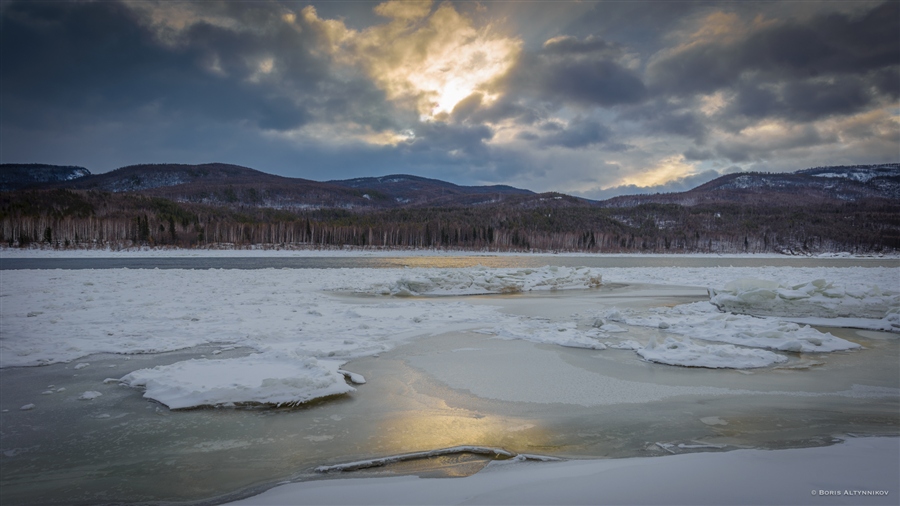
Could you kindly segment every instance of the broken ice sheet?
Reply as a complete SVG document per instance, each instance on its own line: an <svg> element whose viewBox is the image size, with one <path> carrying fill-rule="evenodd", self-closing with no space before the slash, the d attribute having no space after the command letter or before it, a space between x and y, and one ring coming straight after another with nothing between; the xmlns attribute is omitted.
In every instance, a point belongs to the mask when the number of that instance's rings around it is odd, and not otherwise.
<svg viewBox="0 0 900 506"><path fill-rule="evenodd" d="M218 406L240 404L296 405L318 398L348 393L355 390L345 380L339 369L341 362L315 359L311 357L289 356L279 353L270 352L254 354L245 357L219 360L195 359L178 362L170 365L138 370L120 378L120 382L132 387L141 387L145 389L144 397L155 400L173 409L182 409L202 406Z"/></svg>

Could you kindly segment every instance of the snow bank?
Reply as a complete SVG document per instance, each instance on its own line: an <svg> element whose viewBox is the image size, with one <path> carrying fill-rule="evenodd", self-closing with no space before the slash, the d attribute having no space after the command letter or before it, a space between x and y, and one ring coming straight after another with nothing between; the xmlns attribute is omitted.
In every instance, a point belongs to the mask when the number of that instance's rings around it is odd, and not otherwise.
<svg viewBox="0 0 900 506"><path fill-rule="evenodd" d="M828 447L776 450L747 449L724 452L679 454L665 457L539 462L492 463L475 475L456 479L440 479L403 476L318 480L280 485L261 494L232 504L252 505L441 504L507 504L530 505L563 504L679 504L710 505L753 504L838 504L895 505L898 489L900 438L858 438Z"/></svg>
<svg viewBox="0 0 900 506"><path fill-rule="evenodd" d="M639 313L634 310L613 310L606 318L619 319L630 325L659 328L663 332L671 333L712 342L720 342L747 347L790 352L829 352L862 348L858 344L836 337L829 333L823 333L809 326L803 326L775 318L721 313L710 302L698 302L667 308L656 308L644 313Z"/></svg>
<svg viewBox="0 0 900 506"><path fill-rule="evenodd" d="M711 302L725 311L736 313L759 315L803 317L823 317L827 318L848 317L881 319L885 317L891 309L900 307L900 291L880 288L876 285L862 286L847 288L822 279L793 285L784 285L777 282L750 278L743 278L727 283L723 289L710 289Z"/></svg>
<svg viewBox="0 0 900 506"><path fill-rule="evenodd" d="M243 404L295 405L317 398L347 393L356 390L347 384L339 368L340 362L319 360L310 357L296 356L269 353L231 359L197 359L178 362L170 365L138 370L123 377L118 381L132 387L141 387L145 389L144 397L155 400L173 409L180 409L204 406L227 406Z"/></svg>
<svg viewBox="0 0 900 506"><path fill-rule="evenodd" d="M364 293L401 296L426 295L457 295L503 293L516 293L537 290L550 290L597 287L601 286L601 275L598 269L582 267L571 268L567 267L547 266L537 269L491 269L483 267L464 269L436 269L408 274L393 282L375 284L363 291Z"/></svg>
<svg viewBox="0 0 900 506"><path fill-rule="evenodd" d="M637 354L649 361L678 366L712 368L730 368L741 369L765 367L788 361L785 356L765 350L741 348L730 345L701 345L694 343L689 340L682 341L669 337L660 345L653 338L647 346L637 350Z"/></svg>

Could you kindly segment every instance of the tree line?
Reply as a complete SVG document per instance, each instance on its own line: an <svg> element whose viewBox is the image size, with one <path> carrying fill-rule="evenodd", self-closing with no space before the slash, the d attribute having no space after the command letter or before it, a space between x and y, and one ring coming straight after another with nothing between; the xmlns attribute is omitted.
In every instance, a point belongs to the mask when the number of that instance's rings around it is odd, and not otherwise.
<svg viewBox="0 0 900 506"><path fill-rule="evenodd" d="M601 208L585 203L549 200L546 206L503 204L468 207L432 207L358 211L339 209L296 210L263 208L246 205L210 206L132 194L60 189L0 192L0 242L9 247L27 247L36 244L57 248L206 247L283 247L436 248L499 251L550 251L679 253L688 252L731 253L756 253L775 252L810 253L834 251L881 252L900 250L900 204L888 201L792 206L757 206L750 204L718 204L687 206L672 204L646 204L622 208Z"/></svg>

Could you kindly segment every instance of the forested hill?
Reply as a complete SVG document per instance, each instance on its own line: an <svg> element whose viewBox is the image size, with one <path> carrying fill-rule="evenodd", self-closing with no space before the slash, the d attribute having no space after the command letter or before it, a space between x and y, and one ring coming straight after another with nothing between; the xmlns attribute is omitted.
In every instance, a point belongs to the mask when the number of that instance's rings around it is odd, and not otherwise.
<svg viewBox="0 0 900 506"><path fill-rule="evenodd" d="M84 167L70 166L60 166L41 164L0 164L0 192L32 187L41 187L55 183L75 180L90 175L90 171Z"/></svg>
<svg viewBox="0 0 900 506"><path fill-rule="evenodd" d="M179 246L184 247L343 247L475 249L497 251L682 252L778 252L804 254L833 251L883 252L900 250L900 164L814 168L786 174L740 173L723 176L687 192L616 197L600 203L557 193L538 194L509 186L468 187L416 176L402 175L323 182L281 177L234 165L205 164L201 165L138 165L96 175L52 166L30 166L29 184L12 191L0 191L0 239L6 246L91 247ZM17 168L2 165L0 175ZM40 167L56 176L41 176Z"/></svg>
<svg viewBox="0 0 900 506"><path fill-rule="evenodd" d="M459 186L448 182L408 175L394 175L377 178L363 178L340 181L319 182L306 179L277 176L249 168L229 164L211 163L197 165L171 164L132 165L102 174L92 175L84 169L84 173L73 173L69 178L49 177L18 177L17 166L0 164L0 174L9 174L7 190L27 188L94 190L113 193L127 193L166 198L174 201L230 207L252 207L296 210L330 208L366 210L414 206L451 205L475 205L500 201L506 195L535 195L531 191L505 186ZM60 173L64 168L60 167L55 170Z"/></svg>
<svg viewBox="0 0 900 506"><path fill-rule="evenodd" d="M666 194L621 196L604 201L602 205L610 207L625 207L648 203L658 203L687 205L729 203L739 203L747 205L792 205L796 206L811 205L829 202L855 202L877 200L900 201L900 163L877 165L823 167L800 170L793 173L738 173L725 175L685 192Z"/></svg>

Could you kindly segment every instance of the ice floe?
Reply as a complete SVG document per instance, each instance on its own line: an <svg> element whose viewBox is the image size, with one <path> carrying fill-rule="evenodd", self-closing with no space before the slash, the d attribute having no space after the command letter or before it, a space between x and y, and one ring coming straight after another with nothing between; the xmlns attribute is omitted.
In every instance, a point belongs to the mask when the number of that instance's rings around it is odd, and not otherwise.
<svg viewBox="0 0 900 506"><path fill-rule="evenodd" d="M646 346L636 351L639 355L647 360L664 364L691 367L718 368L731 368L740 369L766 367L789 360L785 356L765 350L742 348L731 345L703 345L694 343L689 340L681 341L668 336L663 343L658 344L655 339Z"/></svg>
<svg viewBox="0 0 900 506"><path fill-rule="evenodd" d="M92 400L102 396L102 393L97 391L84 391L78 398L78 400Z"/></svg>
<svg viewBox="0 0 900 506"><path fill-rule="evenodd" d="M601 285L601 273L596 268L548 266L534 269L491 269L483 267L464 269L436 269L429 272L419 272L407 274L395 281L373 284L363 292L385 295L405 296L422 295L463 295L497 293L515 293L538 290L550 290L597 287Z"/></svg>
<svg viewBox="0 0 900 506"><path fill-rule="evenodd" d="M841 286L823 279L792 285L784 285L774 281L751 278L743 278L728 283L721 289L710 289L711 302L725 311L753 315L830 318L845 317L882 319L890 310L900 307L900 291L880 288L876 285L849 287Z"/></svg>
<svg viewBox="0 0 900 506"><path fill-rule="evenodd" d="M156 400L172 409L181 409L202 406L225 406L246 404L295 405L317 398L347 393L356 390L345 381L339 369L340 362L317 360L311 357L292 356L270 353L231 359L193 359L169 365L134 371L118 380L125 385L145 388L144 397Z"/></svg>
<svg viewBox="0 0 900 506"><path fill-rule="evenodd" d="M657 308L648 312L638 313L633 310L614 310L609 318L620 318L629 325L659 328L661 332L676 334L705 341L718 342L747 347L790 352L829 352L861 348L860 345L817 330L807 325L803 326L771 317L755 317L721 312L709 302L696 302L677 306L670 308Z"/></svg>

